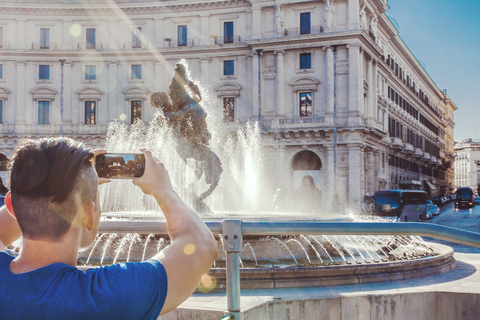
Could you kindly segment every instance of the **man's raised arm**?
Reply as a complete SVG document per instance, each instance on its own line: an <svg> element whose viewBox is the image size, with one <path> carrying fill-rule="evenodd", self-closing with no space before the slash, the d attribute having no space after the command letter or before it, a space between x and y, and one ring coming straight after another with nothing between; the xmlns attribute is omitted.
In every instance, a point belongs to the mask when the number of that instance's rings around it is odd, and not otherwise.
<svg viewBox="0 0 480 320"><path fill-rule="evenodd" d="M166 300L161 315L175 308L188 298L195 290L200 281L202 276L208 272L218 255L216 243L213 235L200 217L185 204L173 189L168 174L163 165L157 162L149 151L144 151L146 162L145 174L141 177L133 179L133 183L138 186L147 194L153 195L159 204L166 218L168 231L173 243L152 258L161 261L166 270L168 281L168 290Z"/></svg>
<svg viewBox="0 0 480 320"><path fill-rule="evenodd" d="M16 219L10 215L5 205L0 208L0 250L4 250L5 248L16 240L21 236L21 231L19 227L18 223Z"/></svg>

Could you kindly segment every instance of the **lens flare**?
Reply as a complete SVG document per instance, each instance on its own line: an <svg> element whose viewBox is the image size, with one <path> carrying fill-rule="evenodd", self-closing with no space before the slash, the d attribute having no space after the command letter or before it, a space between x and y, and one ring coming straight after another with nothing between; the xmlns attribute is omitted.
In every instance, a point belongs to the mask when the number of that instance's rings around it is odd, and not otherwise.
<svg viewBox="0 0 480 320"><path fill-rule="evenodd" d="M204 293L206 293L214 289L215 289L217 283L217 279L214 277L207 274L204 274L202 277L200 282L198 286L198 290Z"/></svg>
<svg viewBox="0 0 480 320"><path fill-rule="evenodd" d="M128 118L127 117L125 113L124 115L123 113L119 116L119 120L124 121Z"/></svg>
<svg viewBox="0 0 480 320"><path fill-rule="evenodd" d="M70 30L69 30L72 37L79 37L81 34L82 29L80 25L75 23L70 26Z"/></svg>
<svg viewBox="0 0 480 320"><path fill-rule="evenodd" d="M190 255L194 253L196 248L194 244L187 244L184 248L184 250L183 250L186 255Z"/></svg>

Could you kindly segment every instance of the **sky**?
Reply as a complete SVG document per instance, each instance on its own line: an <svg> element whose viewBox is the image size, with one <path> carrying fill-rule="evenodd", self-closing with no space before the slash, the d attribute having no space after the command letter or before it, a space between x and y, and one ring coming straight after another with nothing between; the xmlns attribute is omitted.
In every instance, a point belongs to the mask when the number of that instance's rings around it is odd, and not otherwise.
<svg viewBox="0 0 480 320"><path fill-rule="evenodd" d="M440 89L447 89L447 93L458 108L454 113L454 140L459 141L469 138L480 139L480 0L389 0L390 9L386 13L397 28L401 37L412 52L425 68L430 76Z"/></svg>

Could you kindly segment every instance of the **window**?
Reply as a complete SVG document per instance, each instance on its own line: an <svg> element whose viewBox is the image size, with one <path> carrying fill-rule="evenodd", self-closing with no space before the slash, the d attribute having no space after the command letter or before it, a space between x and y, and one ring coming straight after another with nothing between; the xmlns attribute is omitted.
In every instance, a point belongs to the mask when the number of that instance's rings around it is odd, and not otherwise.
<svg viewBox="0 0 480 320"><path fill-rule="evenodd" d="M186 46L187 44L187 26L183 26L185 25L181 26L178 26L178 46Z"/></svg>
<svg viewBox="0 0 480 320"><path fill-rule="evenodd" d="M89 49L95 49L95 42L96 44L95 33L96 29L94 28L87 28L86 31L86 48Z"/></svg>
<svg viewBox="0 0 480 320"><path fill-rule="evenodd" d="M49 111L50 101L38 101L38 123L41 124L49 124Z"/></svg>
<svg viewBox="0 0 480 320"><path fill-rule="evenodd" d="M85 101L85 124L96 124L96 101Z"/></svg>
<svg viewBox="0 0 480 320"><path fill-rule="evenodd" d="M311 67L311 53L304 53L300 54L300 69L310 69Z"/></svg>
<svg viewBox="0 0 480 320"><path fill-rule="evenodd" d="M50 45L49 44L49 33L50 29L46 28L41 28L40 31L40 48L43 49L48 49Z"/></svg>
<svg viewBox="0 0 480 320"><path fill-rule="evenodd" d="M3 48L3 27L0 27L0 48Z"/></svg>
<svg viewBox="0 0 480 320"><path fill-rule="evenodd" d="M142 121L142 100L132 100L131 103L131 122L132 124L136 122L137 121Z"/></svg>
<svg viewBox="0 0 480 320"><path fill-rule="evenodd" d="M3 123L3 100L0 100L0 123Z"/></svg>
<svg viewBox="0 0 480 320"><path fill-rule="evenodd" d="M223 116L224 122L233 122L234 120L235 99L234 97L233 97L224 97L223 100L223 112L224 118Z"/></svg>
<svg viewBox="0 0 480 320"><path fill-rule="evenodd" d="M233 43L234 41L234 27L233 22L225 22L224 25L224 43Z"/></svg>
<svg viewBox="0 0 480 320"><path fill-rule="evenodd" d="M226 60L228 61L224 61L224 75L234 75L234 60Z"/></svg>
<svg viewBox="0 0 480 320"><path fill-rule="evenodd" d="M312 92L300 92L299 96L300 98L300 108L299 113L301 117L308 117L312 116Z"/></svg>
<svg viewBox="0 0 480 320"><path fill-rule="evenodd" d="M300 16L300 34L310 34L311 32L310 13L311 12L306 12L308 13L301 13Z"/></svg>
<svg viewBox="0 0 480 320"><path fill-rule="evenodd" d="M142 79L142 70L141 65L132 65L132 79Z"/></svg>
<svg viewBox="0 0 480 320"><path fill-rule="evenodd" d="M133 32L132 37L132 48L141 48L141 41L140 36L142 29L143 28L139 27Z"/></svg>
<svg viewBox="0 0 480 320"><path fill-rule="evenodd" d="M0 79L3 79L3 64L0 64Z"/></svg>
<svg viewBox="0 0 480 320"><path fill-rule="evenodd" d="M46 80L50 79L49 74L49 65L40 65L39 68L39 79L42 80Z"/></svg>
<svg viewBox="0 0 480 320"><path fill-rule="evenodd" d="M85 79L88 80L95 80L96 78L96 66L94 65L87 65L85 68Z"/></svg>

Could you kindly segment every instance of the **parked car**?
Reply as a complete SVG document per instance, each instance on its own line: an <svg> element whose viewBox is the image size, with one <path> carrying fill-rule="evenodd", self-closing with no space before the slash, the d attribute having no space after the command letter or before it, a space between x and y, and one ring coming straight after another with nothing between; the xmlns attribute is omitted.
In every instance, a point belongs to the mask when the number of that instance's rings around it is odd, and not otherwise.
<svg viewBox="0 0 480 320"><path fill-rule="evenodd" d="M455 194L451 194L450 197L450 201L452 201L452 202L456 200L456 195Z"/></svg>
<svg viewBox="0 0 480 320"><path fill-rule="evenodd" d="M428 200L427 203L427 220L428 218L428 214L430 213L432 217L440 214L440 210L439 207L430 200Z"/></svg>

